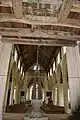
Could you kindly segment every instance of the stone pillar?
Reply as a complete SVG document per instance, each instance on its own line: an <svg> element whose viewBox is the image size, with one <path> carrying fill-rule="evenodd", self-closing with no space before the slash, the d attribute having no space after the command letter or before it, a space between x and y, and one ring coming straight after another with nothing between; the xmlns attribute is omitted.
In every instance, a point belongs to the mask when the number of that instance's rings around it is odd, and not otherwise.
<svg viewBox="0 0 80 120"><path fill-rule="evenodd" d="M53 75L53 85L52 89L53 99L53 104L55 104L55 88L56 78L56 74L54 70Z"/></svg>
<svg viewBox="0 0 80 120"><path fill-rule="evenodd" d="M64 93L63 90L64 92L63 88L63 84L60 84L59 89L59 106L64 106Z"/></svg>
<svg viewBox="0 0 80 120"><path fill-rule="evenodd" d="M20 85L20 72L18 68L16 76L16 103L19 103L19 97Z"/></svg>
<svg viewBox="0 0 80 120"><path fill-rule="evenodd" d="M30 100L30 90L31 89L27 88L27 100Z"/></svg>
<svg viewBox="0 0 80 120"><path fill-rule="evenodd" d="M68 104L68 86L67 73L67 65L66 58L66 54L65 54L62 59L62 73L63 83L64 97L64 102L65 112L68 113L68 107L69 109Z"/></svg>
<svg viewBox="0 0 80 120"><path fill-rule="evenodd" d="M20 103L21 90L21 87L22 77L20 73L20 69L19 71L19 83L18 96L18 103Z"/></svg>
<svg viewBox="0 0 80 120"><path fill-rule="evenodd" d="M42 91L41 84L41 80L42 79L38 78L38 99L42 99ZM40 73L38 73L39 75L40 78Z"/></svg>
<svg viewBox="0 0 80 120"><path fill-rule="evenodd" d="M48 81L46 73L45 73L44 77L45 75L44 84L44 97L46 104L48 101L46 96L46 92L48 91Z"/></svg>
<svg viewBox="0 0 80 120"><path fill-rule="evenodd" d="M26 103L26 99L27 89L27 85L26 84L25 77L23 77L24 84L23 89L25 90L25 94L24 97Z"/></svg>
<svg viewBox="0 0 80 120"><path fill-rule="evenodd" d="M80 101L80 55L78 46L74 47L71 47L67 48L67 52L66 56L67 54L67 59L68 73L69 83L70 97L71 109L74 110L78 105Z"/></svg>
<svg viewBox="0 0 80 120"><path fill-rule="evenodd" d="M7 80L6 83L7 81L6 86L6 91L4 97L4 104L3 102L4 107L3 105L4 110L3 110L5 113L7 102L8 92L10 84L9 82L10 78L10 76L12 68L12 55L11 53L10 58L9 65L7 77Z"/></svg>
<svg viewBox="0 0 80 120"><path fill-rule="evenodd" d="M14 91L15 79L16 74L14 73L16 73L15 69L16 71L15 66L16 68L16 63L14 61L12 68L12 80L11 87L10 100L9 104L13 104L13 99Z"/></svg>
<svg viewBox="0 0 80 120"><path fill-rule="evenodd" d="M58 63L56 76L57 80L57 104L59 107L59 102L60 94L59 96L60 88L60 82L61 72L61 68L60 63L59 65Z"/></svg>
<svg viewBox="0 0 80 120"><path fill-rule="evenodd" d="M32 93L32 99L36 99L36 78L34 78L33 88Z"/></svg>
<svg viewBox="0 0 80 120"><path fill-rule="evenodd" d="M0 43L0 120L2 120L3 104L5 92L6 83L7 77L8 68L9 64L10 56L12 45L13 44L3 43L1 40Z"/></svg>
<svg viewBox="0 0 80 120"><path fill-rule="evenodd" d="M42 99L42 91L41 86L41 82L42 81L38 82L38 99Z"/></svg>

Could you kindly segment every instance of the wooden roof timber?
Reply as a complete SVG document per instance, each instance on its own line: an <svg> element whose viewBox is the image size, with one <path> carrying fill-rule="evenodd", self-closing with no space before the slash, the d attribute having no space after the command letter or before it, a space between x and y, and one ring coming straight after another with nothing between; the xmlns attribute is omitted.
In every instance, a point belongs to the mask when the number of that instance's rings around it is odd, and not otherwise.
<svg viewBox="0 0 80 120"><path fill-rule="evenodd" d="M77 33L79 34L80 32L80 28L70 27L65 26L65 27L58 26L44 25L45 26L41 25L40 26L40 30L37 25L35 29L29 28L12 28L4 27L0 27L0 34L8 36L10 35L11 36L18 36L22 37L20 36L27 37L25 36L30 37L28 36L36 37L40 37L41 36L46 37L44 36L49 37L50 36L51 37L55 35L56 33L56 35L60 34L63 35L64 33L69 35L69 37L71 33L72 34L75 36L75 33L77 36L76 32ZM74 28L75 31L73 31Z"/></svg>
<svg viewBox="0 0 80 120"><path fill-rule="evenodd" d="M14 37L12 38L26 39L37 39L35 38L40 39L50 39L48 40L54 39L63 40L67 40L80 41L80 36L79 35L75 35L75 33L73 36L71 35L67 32L66 31L65 34L69 34L68 35L64 35L64 33L64 32L59 33L61 32L51 30L47 31L49 30L37 30L37 29L32 31L32 29L20 29L18 32L16 28L14 32L14 29L6 29L6 30L3 28L4 29L0 28L0 35L1 35L5 37L8 36L6 37L10 38ZM61 33L62 33L62 35L60 35Z"/></svg>
<svg viewBox="0 0 80 120"><path fill-rule="evenodd" d="M32 65L33 63L33 62L36 62L37 58L37 46L33 46L29 45L31 46L25 45L27 46L22 45L18 45L20 50L21 55L20 53L21 57L22 55L23 61L25 64L25 69L28 69L29 65ZM40 45L39 51L39 55L38 60L39 58L39 64L43 67L45 71L47 71L47 67L48 69L50 63L48 62L50 62L50 58L53 58L50 56L54 56L53 51L59 47L51 47L47 46L49 47L41 46ZM23 54L24 50L27 51L27 57L25 54L24 52ZM45 56L46 54L47 52L47 56ZM26 46L27 50L25 48ZM32 63L32 58L33 60L33 61ZM31 55L30 53L31 51ZM25 60L24 58L25 56Z"/></svg>
<svg viewBox="0 0 80 120"><path fill-rule="evenodd" d="M23 14L22 5L22 1L20 0L12 0L12 4L15 16L15 18L23 18Z"/></svg>
<svg viewBox="0 0 80 120"><path fill-rule="evenodd" d="M67 18L70 12L73 5L73 0L64 0L59 13L58 18L59 23L60 22L64 22Z"/></svg>
<svg viewBox="0 0 80 120"><path fill-rule="evenodd" d="M71 12L73 12L80 13L80 4L74 4L72 8L71 7Z"/></svg>
<svg viewBox="0 0 80 120"><path fill-rule="evenodd" d="M40 62L39 60L39 64L43 67L46 72L47 72L47 68L48 66L42 58Z"/></svg>
<svg viewBox="0 0 80 120"><path fill-rule="evenodd" d="M30 60L25 63L25 71L34 64L36 63L36 58L35 60L34 58Z"/></svg>
<svg viewBox="0 0 80 120"><path fill-rule="evenodd" d="M45 39L38 39L40 38L34 39L26 39L20 38L16 38L12 37L14 38L9 38L5 36L6 37L2 37L1 39L3 42L7 42L15 44L21 44L34 45L38 45L42 46L40 45L51 46L75 46L76 45L76 41L70 40L63 40L53 39L55 40L51 39L53 40Z"/></svg>
<svg viewBox="0 0 80 120"><path fill-rule="evenodd" d="M45 17L45 20L43 20L43 16L42 19L39 20L37 20L36 19L34 20L34 16L32 16L31 20L28 20L28 18L27 19L16 19L16 18L14 18L14 16L12 17L12 15L10 16L10 14L7 15L6 14L0 14L1 17L0 17L0 23L2 23L2 22L14 22L14 23L23 23L23 24L30 24L30 25L54 25L54 26L61 26L61 27L72 27L72 28L80 28L80 23L78 19L70 19L70 18L66 19L66 21L63 23L58 22L57 19L51 17L47 20L47 18ZM74 24L72 24L72 20ZM37 16L35 16L35 19ZM28 17L28 16L27 16ZM12 18L11 17L12 17ZM40 17L41 18L41 17ZM52 20L52 21L51 21Z"/></svg>
<svg viewBox="0 0 80 120"><path fill-rule="evenodd" d="M28 47L24 47L24 48L22 48L20 47L21 54L24 55L24 54L28 54ZM37 47L35 48L33 46L30 46L33 47L33 49L32 48L30 50L33 51L31 53L33 53L36 50ZM20 46L20 45L19 45ZM23 46L23 45L22 46ZM28 45L27 45L28 46Z"/></svg>
<svg viewBox="0 0 80 120"><path fill-rule="evenodd" d="M33 52L31 49L30 51L34 53L32 53L32 54L27 53L29 54L27 56L24 54L23 56L22 54L23 60L25 63L30 60L33 59L34 56L36 60L37 58L36 59L37 53L36 49L34 52Z"/></svg>
<svg viewBox="0 0 80 120"><path fill-rule="evenodd" d="M23 13L22 11L25 11L25 7L26 8L30 6L32 7L32 8L34 12L34 8L35 10L37 7L36 5L36 8L35 7L34 5L35 3L31 3L31 5L29 1L29 3L27 2L23 2L23 6L21 0L17 0L16 2L16 0L12 0L13 4L13 6L8 5L10 4L4 5L6 4L2 5L4 4L0 4L0 8L1 7L9 8L14 10L14 13L16 18L20 18L23 17ZM61 7L61 9L58 16L60 16L57 18L60 18L62 13L63 14L66 15L62 17L66 18L64 17L67 16L69 12L69 11L78 12L80 11L79 9L79 5L73 4L73 0L66 0L64 1L63 2L63 3ZM52 9L50 8L51 4L44 4L46 12L47 12L47 8L48 9ZM46 14L48 15L50 16L52 15L49 15L51 13ZM41 10L41 7L38 9ZM25 13L24 13L25 16L27 14ZM37 3L35 4L37 5ZM48 7L49 5L49 8ZM4 11L3 12L4 14Z"/></svg>
<svg viewBox="0 0 80 120"><path fill-rule="evenodd" d="M62 23L65 22L64 24L66 25L67 23L67 26L71 25L75 26L74 25L76 26L74 27L80 26L80 24L79 20L77 20L73 19L73 24L72 24L72 20L69 19L68 21L68 16L71 11L75 13L75 12L80 13L80 6L75 4L73 4L73 0L67 0L63 1L63 3L61 7L60 11L58 15L58 20L57 22L57 18L55 18L49 17L49 19L46 18L48 17L43 16L42 17L42 21L41 19L41 16L37 16L31 15L33 17L29 17L31 16L29 15L30 16L26 15L26 13L23 17L23 12L22 8L23 10L22 6L22 2L21 0L17 0L16 2L16 0L12 0L12 2L14 14L9 14L9 16L5 13L2 14L1 12L0 16L1 14L0 21L11 21L17 22L16 21L25 23L26 21L26 23L35 24L35 23L42 24L43 21L43 24L52 24L52 23L55 24L58 22ZM37 18L39 21L36 21L36 17ZM44 21L43 18L43 17L45 17ZM2 7L6 7L4 6L6 5L2 6ZM40 20L41 20L41 22L39 22ZM9 7L11 6L6 6ZM46 22L47 19L48 21ZM27 18L25 17L27 16ZM31 20L29 19L31 18ZM5 19L6 17L6 20ZM20 18L22 19L19 19ZM51 20L51 23L50 22Z"/></svg>

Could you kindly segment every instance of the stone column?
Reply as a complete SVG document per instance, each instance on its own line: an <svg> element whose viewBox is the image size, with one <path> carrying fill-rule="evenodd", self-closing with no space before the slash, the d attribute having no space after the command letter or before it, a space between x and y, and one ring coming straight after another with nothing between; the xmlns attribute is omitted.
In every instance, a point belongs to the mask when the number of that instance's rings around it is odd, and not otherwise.
<svg viewBox="0 0 80 120"><path fill-rule="evenodd" d="M25 77L23 77L24 84L23 89L25 90L25 94L24 97L26 103L26 99L27 87L25 79Z"/></svg>
<svg viewBox="0 0 80 120"><path fill-rule="evenodd" d="M60 63L59 65L58 63L56 76L57 80L57 104L59 107L59 102L60 94L59 96L60 88L60 82L61 72L61 68Z"/></svg>
<svg viewBox="0 0 80 120"><path fill-rule="evenodd" d="M8 92L10 84L9 82L10 78L10 76L12 68L12 55L11 53L10 58L9 65L7 77L7 79L6 83L7 81L6 86L6 91L4 97L4 104L3 102L4 107L4 111L5 113L7 102Z"/></svg>
<svg viewBox="0 0 80 120"><path fill-rule="evenodd" d="M16 103L19 103L19 94L20 88L19 90L20 86L20 72L18 68L16 76Z"/></svg>
<svg viewBox="0 0 80 120"><path fill-rule="evenodd" d="M21 90L21 87L22 77L19 69L19 83L18 96L18 103L20 103Z"/></svg>
<svg viewBox="0 0 80 120"><path fill-rule="evenodd" d="M7 77L8 68L9 64L10 56L12 45L13 44L3 43L1 40L0 43L0 120L2 120L3 104L3 103L5 92L6 83Z"/></svg>
<svg viewBox="0 0 80 120"><path fill-rule="evenodd" d="M33 86L32 95L32 99L36 99L36 77L34 77ZM34 76L36 76L36 72L35 71Z"/></svg>
<svg viewBox="0 0 80 120"><path fill-rule="evenodd" d="M53 99L53 104L55 104L55 86L56 78L56 74L54 70L53 75L53 85L52 89Z"/></svg>
<svg viewBox="0 0 80 120"><path fill-rule="evenodd" d="M16 64L14 61L12 68L12 80L11 87L10 100L9 104L13 104L13 99L14 91L15 79L16 73L15 75L16 71L16 68L15 70Z"/></svg>
<svg viewBox="0 0 80 120"><path fill-rule="evenodd" d="M48 101L46 96L46 92L48 91L48 81L46 73L43 75L45 76L44 83L44 97L46 104Z"/></svg>
<svg viewBox="0 0 80 120"><path fill-rule="evenodd" d="M31 89L27 88L27 100L30 100L30 90Z"/></svg>
<svg viewBox="0 0 80 120"><path fill-rule="evenodd" d="M42 99L42 91L41 84L41 80L42 79L38 78L38 99ZM40 78L40 73L38 73L39 75Z"/></svg>
<svg viewBox="0 0 80 120"><path fill-rule="evenodd" d="M78 46L74 47L71 47L67 48L67 55L66 53L67 57L67 61L68 71L69 85L70 95L71 109L73 109L74 110L78 105L80 101L80 55Z"/></svg>
<svg viewBox="0 0 80 120"><path fill-rule="evenodd" d="M64 92L63 85L63 84L60 84L59 89L59 106L64 106L64 93L63 90Z"/></svg>
<svg viewBox="0 0 80 120"><path fill-rule="evenodd" d="M63 83L64 97L64 102L65 112L68 113L68 107L69 109L68 104L68 86L67 73L67 65L66 58L66 54L65 54L62 59L62 73Z"/></svg>
<svg viewBox="0 0 80 120"><path fill-rule="evenodd" d="M32 95L32 99L36 99L36 78L33 79L35 79L33 85Z"/></svg>

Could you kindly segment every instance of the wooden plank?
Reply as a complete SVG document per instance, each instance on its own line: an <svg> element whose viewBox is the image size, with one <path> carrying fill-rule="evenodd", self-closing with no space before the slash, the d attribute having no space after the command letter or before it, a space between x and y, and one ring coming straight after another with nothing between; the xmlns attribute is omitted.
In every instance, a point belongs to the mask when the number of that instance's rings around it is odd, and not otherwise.
<svg viewBox="0 0 80 120"><path fill-rule="evenodd" d="M34 39L32 38L37 39L35 38L42 39L50 39L48 40L52 39L65 40L80 41L80 36L78 35L79 36L75 35L74 36L68 35L70 36L64 35L64 32L63 35L60 35L59 32L56 36L55 34L56 33L51 30L47 31L49 30L39 30L37 29L32 31L32 29L9 29L11 28L7 29L3 28L4 29L0 28L0 35L10 37L26 38L30 38Z"/></svg>
<svg viewBox="0 0 80 120"><path fill-rule="evenodd" d="M75 12L80 13L80 4L76 4L78 5L74 4L71 10L71 12Z"/></svg>
<svg viewBox="0 0 80 120"><path fill-rule="evenodd" d="M75 46L76 45L76 41L71 41L73 40L68 41L62 40L63 41L57 40L52 40L46 39L48 40L40 39L35 39L37 40L33 39L26 39L14 38L10 38L2 37L1 41L2 40L4 42L8 42L14 44L20 44L33 45L38 45L42 46L40 45L51 46Z"/></svg>
<svg viewBox="0 0 80 120"><path fill-rule="evenodd" d="M73 5L73 0L64 0L63 5L62 3L61 9L58 16L58 22L59 22L63 23L67 18L69 14L69 12L70 12Z"/></svg>
<svg viewBox="0 0 80 120"><path fill-rule="evenodd" d="M63 23L66 24L64 23L71 25L75 26L74 25L76 24L76 26L80 26L80 19L73 19L75 18L71 19L69 18Z"/></svg>
<svg viewBox="0 0 80 120"><path fill-rule="evenodd" d="M21 23L35 25L52 25L56 26L65 27L78 28L80 29L80 24L79 20L73 19L69 19L69 21L68 18L65 22L66 23L61 23L58 21L57 23L57 20L55 20L51 21L51 17L47 20L49 21L46 21L47 19L45 16L45 20L44 22L43 19L38 20L34 20L32 16L31 20L23 19L21 19L17 18L17 20L14 16L14 14L6 14L0 13L0 20L1 24L3 22L12 22L17 23L15 22ZM73 21L74 23L74 25L70 23ZM68 20L68 22L66 21Z"/></svg>
<svg viewBox="0 0 80 120"><path fill-rule="evenodd" d="M22 3L22 1L20 0L12 0L12 4L14 12L16 18L23 18Z"/></svg>

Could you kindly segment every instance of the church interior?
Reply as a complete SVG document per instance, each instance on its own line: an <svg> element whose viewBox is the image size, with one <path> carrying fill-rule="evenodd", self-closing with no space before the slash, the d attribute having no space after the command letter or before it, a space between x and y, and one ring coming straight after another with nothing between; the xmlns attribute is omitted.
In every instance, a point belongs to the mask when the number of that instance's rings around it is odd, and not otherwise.
<svg viewBox="0 0 80 120"><path fill-rule="evenodd" d="M79 68L80 62L80 0L0 0L0 120L80 120L80 66Z"/></svg>

